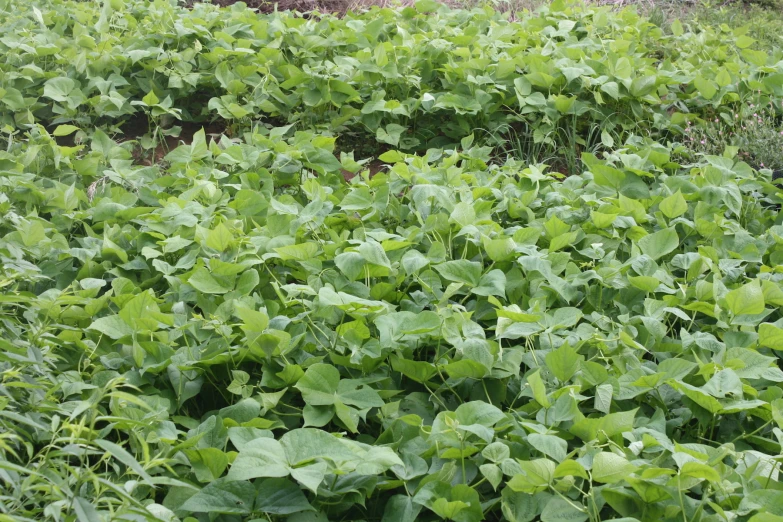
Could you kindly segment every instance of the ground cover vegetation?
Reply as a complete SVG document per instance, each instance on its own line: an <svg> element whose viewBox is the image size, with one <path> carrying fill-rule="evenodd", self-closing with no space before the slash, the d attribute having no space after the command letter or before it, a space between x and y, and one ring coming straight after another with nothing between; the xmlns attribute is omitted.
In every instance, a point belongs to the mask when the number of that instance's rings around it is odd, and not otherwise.
<svg viewBox="0 0 783 522"><path fill-rule="evenodd" d="M254 12L246 7L133 0L0 2L0 520L93 521L119 520L212 521L570 521L783 521L780 463L783 438L783 267L782 195L770 169L781 156L783 52L745 26L639 15L636 10L557 2L511 16L488 7L454 9L426 0L407 6L334 15Z"/></svg>

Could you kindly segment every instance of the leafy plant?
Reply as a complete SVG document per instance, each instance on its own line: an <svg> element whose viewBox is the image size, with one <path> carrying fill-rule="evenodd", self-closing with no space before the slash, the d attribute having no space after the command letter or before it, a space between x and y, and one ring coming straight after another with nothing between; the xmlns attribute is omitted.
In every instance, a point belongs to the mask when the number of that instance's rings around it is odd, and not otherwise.
<svg viewBox="0 0 783 522"><path fill-rule="evenodd" d="M783 238L779 187L737 155L689 154L680 141L688 122L742 106L752 94L780 105L781 65L738 32L673 23L670 36L634 12L556 3L510 22L490 9L452 10L432 2L344 16L257 15L242 6L180 8L165 1L51 2L5 9L0 77L4 147L0 157L0 518L11 520L325 521L330 520L513 520L761 521L781 516L780 456L783 431L783 315ZM114 136L138 109L150 116L150 140L180 122L227 120L233 132L211 137L202 129L148 166L134 157L134 143ZM375 135L384 169L374 175L343 143ZM525 156L502 142L512 129ZM569 177L540 161L567 162Z"/></svg>

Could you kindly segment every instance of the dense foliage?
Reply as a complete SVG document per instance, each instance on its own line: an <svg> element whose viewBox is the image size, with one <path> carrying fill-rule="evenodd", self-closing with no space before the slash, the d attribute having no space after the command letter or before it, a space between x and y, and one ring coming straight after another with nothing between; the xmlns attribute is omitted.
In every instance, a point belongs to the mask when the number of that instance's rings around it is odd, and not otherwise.
<svg viewBox="0 0 783 522"><path fill-rule="evenodd" d="M188 10L162 0L6 2L0 19L0 210L0 520L333 521L494 520L559 522L591 520L779 522L783 517L780 463L783 440L783 268L780 188L771 183L771 172L745 162L734 144L714 155L696 155L685 130L722 115L746 114L752 97L779 126L783 76L783 54L758 50L742 30L673 24L668 33L632 12L557 3L511 22L490 9L452 10L424 0L411 9L378 9L342 17L281 13L259 16L240 5L225 10L202 4ZM386 167L372 177L350 145L370 141ZM194 124L221 128L211 136L201 129L159 156L172 137ZM549 159L571 175L565 177L541 162Z"/></svg>

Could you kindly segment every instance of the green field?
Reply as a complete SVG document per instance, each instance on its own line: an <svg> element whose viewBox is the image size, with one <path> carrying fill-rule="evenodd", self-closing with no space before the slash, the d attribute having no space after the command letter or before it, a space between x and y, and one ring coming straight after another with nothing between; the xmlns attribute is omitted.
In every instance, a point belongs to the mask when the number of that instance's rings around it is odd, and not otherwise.
<svg viewBox="0 0 783 522"><path fill-rule="evenodd" d="M258 13L241 3L228 7L160 0L0 0L0 521L326 522L330 521L783 522L783 312L783 193L774 173L783 167L783 17L773 11L690 11L679 19L669 11L552 2L533 11L450 7L431 1L338 14Z"/></svg>

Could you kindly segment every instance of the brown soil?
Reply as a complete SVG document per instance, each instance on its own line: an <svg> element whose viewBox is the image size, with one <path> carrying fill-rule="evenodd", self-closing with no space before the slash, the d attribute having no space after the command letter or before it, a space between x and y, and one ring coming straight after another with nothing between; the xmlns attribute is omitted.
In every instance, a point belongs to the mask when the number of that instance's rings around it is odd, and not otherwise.
<svg viewBox="0 0 783 522"><path fill-rule="evenodd" d="M379 160L375 159L368 163L360 172L364 170L369 170L370 178L374 177L374 176L388 167L388 166ZM346 170L342 170L343 177L347 183L348 182L360 173L353 173Z"/></svg>
<svg viewBox="0 0 783 522"><path fill-rule="evenodd" d="M199 123L185 122L178 123L181 128L179 136L163 136L163 141L152 150L145 150L140 146L135 146L132 153L135 163L140 165L151 166L162 162L164 157L172 150L181 145L188 145L192 142L194 134L203 128L208 139L213 138L217 139L223 134L228 135L224 122L218 121L204 125ZM119 143L139 140L144 135L149 132L148 124L145 117L140 115L131 119L122 126L123 134L115 138ZM388 166L376 158L366 165L362 170L369 170L371 178ZM357 175L344 169L342 173L346 183ZM65 141L70 137L64 137ZM67 143L59 143L63 146ZM338 153L334 154L339 157Z"/></svg>
<svg viewBox="0 0 783 522"><path fill-rule="evenodd" d="M177 122L181 129L179 136L161 136L162 140L153 150L145 150L140 146L136 146L133 151L133 158L137 164L150 166L161 162L168 152L183 144L187 145L192 143L194 134L203 128L209 141L210 137L217 138L227 131L223 122L219 121L207 124L188 122ZM123 134L116 139L120 142L125 142L138 140L149 132L148 122L142 114L131 119L122 126Z"/></svg>

